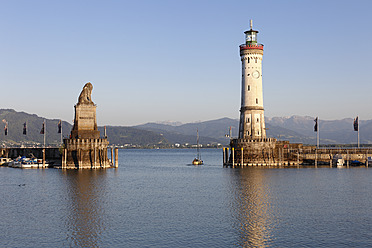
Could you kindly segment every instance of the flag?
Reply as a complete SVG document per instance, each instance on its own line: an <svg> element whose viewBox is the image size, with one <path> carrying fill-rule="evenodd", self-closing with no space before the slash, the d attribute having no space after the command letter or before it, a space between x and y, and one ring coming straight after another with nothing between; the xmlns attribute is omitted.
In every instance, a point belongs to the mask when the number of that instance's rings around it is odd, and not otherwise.
<svg viewBox="0 0 372 248"><path fill-rule="evenodd" d="M41 128L40 134L45 134L45 120L42 125L42 130Z"/></svg>
<svg viewBox="0 0 372 248"><path fill-rule="evenodd" d="M318 130L318 118L317 116L314 120L315 123L314 128L314 132L317 132Z"/></svg>
<svg viewBox="0 0 372 248"><path fill-rule="evenodd" d="M353 128L354 126L354 131L358 131L359 127L358 128L359 125L358 116L354 119Z"/></svg>
<svg viewBox="0 0 372 248"><path fill-rule="evenodd" d="M27 124L25 121L23 129L23 134L26 135L27 135Z"/></svg>
<svg viewBox="0 0 372 248"><path fill-rule="evenodd" d="M2 123L5 123L4 131L5 135L8 135L8 123L5 119L1 120L4 122Z"/></svg>
<svg viewBox="0 0 372 248"><path fill-rule="evenodd" d="M59 120L58 125L58 133L61 133L62 131L62 124L61 120Z"/></svg>

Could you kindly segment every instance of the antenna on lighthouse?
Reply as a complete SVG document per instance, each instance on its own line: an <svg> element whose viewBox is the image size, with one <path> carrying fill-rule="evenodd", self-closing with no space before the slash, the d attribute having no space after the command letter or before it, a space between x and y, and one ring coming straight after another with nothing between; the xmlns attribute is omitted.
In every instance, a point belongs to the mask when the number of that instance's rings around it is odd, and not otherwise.
<svg viewBox="0 0 372 248"><path fill-rule="evenodd" d="M253 29L252 18L250 21L250 29L252 30Z"/></svg>

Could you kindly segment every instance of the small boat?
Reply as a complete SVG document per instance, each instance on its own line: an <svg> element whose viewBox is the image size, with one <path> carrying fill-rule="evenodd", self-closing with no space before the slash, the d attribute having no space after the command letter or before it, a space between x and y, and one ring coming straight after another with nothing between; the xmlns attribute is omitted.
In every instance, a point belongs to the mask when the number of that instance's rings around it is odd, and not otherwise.
<svg viewBox="0 0 372 248"><path fill-rule="evenodd" d="M372 157L368 157L367 159L368 165L372 165Z"/></svg>
<svg viewBox="0 0 372 248"><path fill-rule="evenodd" d="M193 165L203 165L203 161L201 159L199 148L199 139L198 128L197 130L197 157L195 158L194 159L192 162Z"/></svg>
<svg viewBox="0 0 372 248"><path fill-rule="evenodd" d="M333 166L334 164L337 168L341 168L343 167L345 162L341 154L338 154L334 155L334 156L332 160Z"/></svg>
<svg viewBox="0 0 372 248"><path fill-rule="evenodd" d="M17 168L21 168L21 158L20 156L18 157L15 159L14 159L8 163L9 168L10 167Z"/></svg>
<svg viewBox="0 0 372 248"><path fill-rule="evenodd" d="M9 162L13 161L9 158L5 158L1 157L0 160L0 166L6 166L10 163Z"/></svg>
<svg viewBox="0 0 372 248"><path fill-rule="evenodd" d="M193 165L203 165L203 161L197 158L194 158L194 160L192 162Z"/></svg>
<svg viewBox="0 0 372 248"><path fill-rule="evenodd" d="M45 168L49 166L49 164L47 163L43 164L43 163L42 159L33 158L29 158L22 156L24 157L19 157L9 163L9 166L15 168L21 168L25 169L32 168Z"/></svg>
<svg viewBox="0 0 372 248"><path fill-rule="evenodd" d="M354 160L350 162L352 163L349 165L354 166L360 166L365 164L357 160Z"/></svg>

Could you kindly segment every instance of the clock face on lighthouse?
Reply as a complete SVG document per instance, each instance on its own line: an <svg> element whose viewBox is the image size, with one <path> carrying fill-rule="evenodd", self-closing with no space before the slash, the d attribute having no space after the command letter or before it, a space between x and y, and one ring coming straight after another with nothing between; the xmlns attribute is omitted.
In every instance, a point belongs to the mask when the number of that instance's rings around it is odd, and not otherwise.
<svg viewBox="0 0 372 248"><path fill-rule="evenodd" d="M257 70L253 72L252 76L256 79L258 79L260 76L260 74Z"/></svg>

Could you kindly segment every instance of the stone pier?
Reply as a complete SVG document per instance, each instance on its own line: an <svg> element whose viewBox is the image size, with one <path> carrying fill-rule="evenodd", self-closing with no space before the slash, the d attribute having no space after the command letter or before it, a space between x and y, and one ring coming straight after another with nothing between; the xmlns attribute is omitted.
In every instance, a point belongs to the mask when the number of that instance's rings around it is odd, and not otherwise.
<svg viewBox="0 0 372 248"><path fill-rule="evenodd" d="M276 141L275 139L255 140L241 142L237 139L230 141L232 149L224 148L223 151L223 165L227 167L263 166L267 166L284 167L289 166L312 165L318 166L323 165L334 167L336 166L334 158L342 158L345 165L364 165L368 167L372 165L367 158L372 156L372 148L333 148L317 148L314 146L305 146L301 144L292 144L287 141ZM355 161L361 162L356 164Z"/></svg>
<svg viewBox="0 0 372 248"><path fill-rule="evenodd" d="M304 146L301 144L292 144L287 141L278 141L273 138L265 138L261 139L232 139L230 143L230 154L225 154L224 166L278 166L297 165L302 162L297 155L297 151L301 150Z"/></svg>

